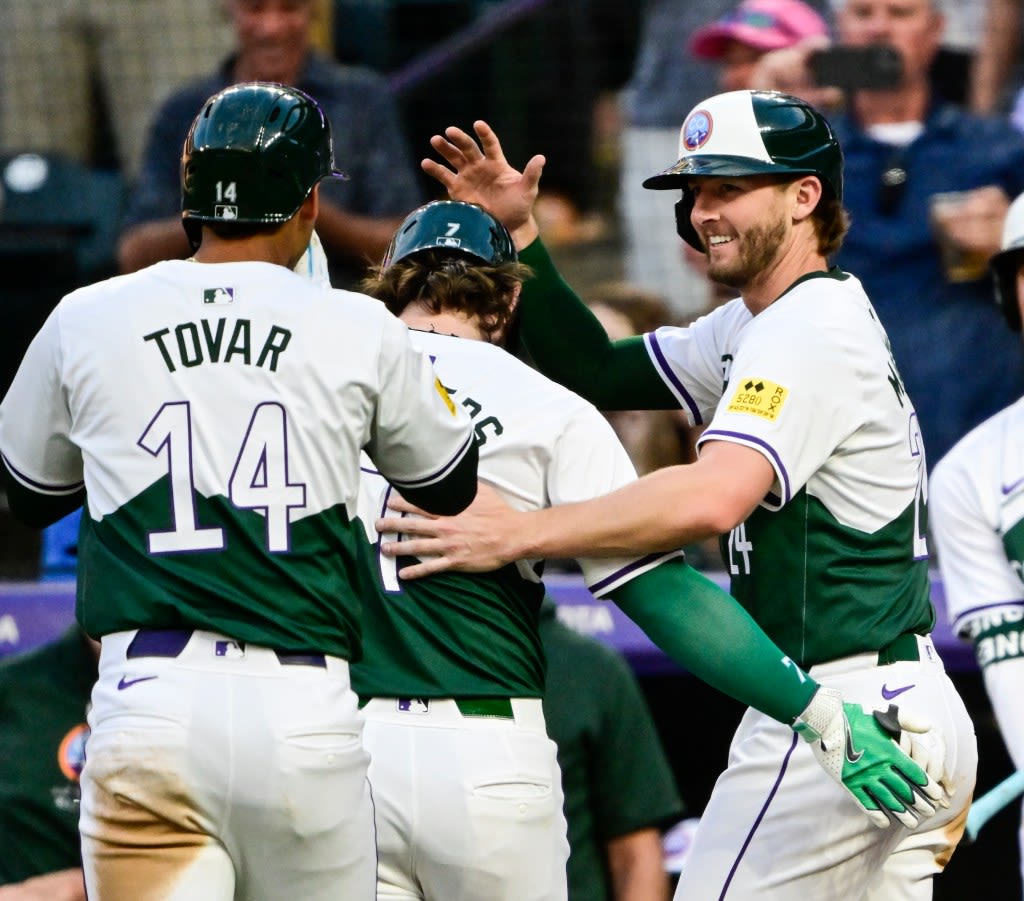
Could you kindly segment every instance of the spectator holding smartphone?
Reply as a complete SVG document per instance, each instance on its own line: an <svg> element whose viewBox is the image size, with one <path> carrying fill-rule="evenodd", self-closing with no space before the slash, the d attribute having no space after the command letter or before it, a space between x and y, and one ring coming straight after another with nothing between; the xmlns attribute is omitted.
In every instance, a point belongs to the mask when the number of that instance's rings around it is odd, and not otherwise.
<svg viewBox="0 0 1024 901"><path fill-rule="evenodd" d="M944 18L937 0L836 0L836 26L839 46L862 47L885 44L900 53L903 77L890 87L845 90L841 108L829 115L845 154L846 204L853 225L833 263L859 275L890 338L907 391L918 412L929 461L934 463L967 431L1024 393L1024 359L991 300L983 262L997 251L1009 199L1024 190L1024 137L1006 120L976 116L936 95L930 72L943 40ZM811 47L767 54L756 75L761 88L778 88L802 95L814 86Z"/></svg>

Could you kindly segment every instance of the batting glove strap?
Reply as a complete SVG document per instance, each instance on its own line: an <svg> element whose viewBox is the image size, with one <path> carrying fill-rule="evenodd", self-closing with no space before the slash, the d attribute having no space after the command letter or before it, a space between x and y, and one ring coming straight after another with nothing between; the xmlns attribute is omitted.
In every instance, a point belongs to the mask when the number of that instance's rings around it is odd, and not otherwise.
<svg viewBox="0 0 1024 901"><path fill-rule="evenodd" d="M917 763L901 750L898 742L900 735L898 711L894 704L888 711L868 712L859 705L844 702L838 690L820 687L805 710L793 721L792 728L806 740L819 763L827 773L847 790L876 826L885 829L896 820L911 829L935 813L944 791Z"/></svg>

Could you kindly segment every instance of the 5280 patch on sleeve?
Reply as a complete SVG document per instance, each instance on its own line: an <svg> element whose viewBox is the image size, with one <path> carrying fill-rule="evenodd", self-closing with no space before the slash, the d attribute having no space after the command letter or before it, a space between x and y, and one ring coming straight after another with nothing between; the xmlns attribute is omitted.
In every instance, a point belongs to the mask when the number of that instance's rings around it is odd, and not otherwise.
<svg viewBox="0 0 1024 901"><path fill-rule="evenodd" d="M766 379L754 378L743 378L737 381L738 386L727 407L727 412L750 414L775 422L788 395L788 389Z"/></svg>

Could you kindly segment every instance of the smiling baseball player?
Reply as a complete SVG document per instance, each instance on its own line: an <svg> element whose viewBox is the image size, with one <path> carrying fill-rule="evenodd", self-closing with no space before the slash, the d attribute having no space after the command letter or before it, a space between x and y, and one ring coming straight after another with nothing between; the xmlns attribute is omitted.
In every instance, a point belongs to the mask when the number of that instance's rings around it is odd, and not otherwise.
<svg viewBox="0 0 1024 901"><path fill-rule="evenodd" d="M402 561L381 554L375 573L377 592L366 597L363 621L365 658L353 668L353 684L363 703L378 835L379 898L481 901L547 901L565 897L566 839L555 745L547 737L543 716L544 660L539 634L540 559L520 560L491 573L448 573L404 584L396 576ZM504 342L523 276L509 234L493 217L469 203L436 202L411 213L398 231L378 276L365 285L412 328L413 342L429 353L454 402L469 410L475 424L482 476L518 509L531 510L587 499L636 480L633 466L610 426L594 407L494 345ZM597 596L613 600L664 649L692 673L802 733L820 762L881 827L894 820L911 827L934 812L943 794L936 782L904 755L875 718L818 683L783 655L731 597L687 565L676 549L638 557L580 561L586 583ZM395 491L371 470L365 474L359 512L372 541L382 540L373 527Z"/></svg>
<svg viewBox="0 0 1024 901"><path fill-rule="evenodd" d="M99 679L93 693L80 820L86 888L92 901L281 901L370 901L375 895L375 842L357 698L350 687L348 661L359 658L359 601L372 552L356 516L361 450L394 482L436 511L462 509L475 495L477 453L469 417L440 387L428 358L410 345L406 328L370 297L328 289L292 272L309 243L318 212L320 180L336 176L329 125L316 102L300 90L246 82L211 97L194 120L182 157L183 218L196 254L78 290L62 300L32 343L0 410L0 449L12 511L32 524L47 524L85 500L78 564L77 618L87 633L102 640Z"/></svg>
<svg viewBox="0 0 1024 901"><path fill-rule="evenodd" d="M453 126L430 142L447 163L423 162L455 198L483 203L503 220L537 277L523 287L520 334L536 366L604 409L682 408L693 425L704 425L696 463L661 469L597 499L531 511L515 510L484 491L465 513L454 518L380 519L378 529L406 533L406 540L385 545L385 553L426 556L402 571L410 579L455 568L480 572L522 557L642 553L721 535L733 593L769 636L818 680L866 706L893 704L926 727L916 751L940 770L951 794L949 810L881 832L829 781L791 731L750 709L734 735L728 766L715 784L677 889L678 899L926 898L960 838L975 780L977 753L972 721L929 637L936 613L930 601L926 541L927 472L913 405L906 395L883 328L856 277L828 266L849 225L843 211L842 151L828 121L801 99L773 92L737 91L709 97L690 112L681 127L678 159L645 185L678 192L676 228L682 238L706 255L709 275L740 295L685 328L666 326L639 338L610 343L605 331L559 276L540 243L532 211L544 160L534 156L521 173L508 164L493 130L477 121L475 137ZM858 758L854 745L836 757Z"/></svg>

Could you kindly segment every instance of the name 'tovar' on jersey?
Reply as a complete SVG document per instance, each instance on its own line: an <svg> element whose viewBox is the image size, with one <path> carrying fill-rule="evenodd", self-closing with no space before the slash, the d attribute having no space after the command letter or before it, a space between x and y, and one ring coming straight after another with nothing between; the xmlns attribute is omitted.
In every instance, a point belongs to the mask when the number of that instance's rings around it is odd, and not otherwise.
<svg viewBox="0 0 1024 901"><path fill-rule="evenodd" d="M253 365L253 338L251 320L240 318L235 320L229 337L227 337L227 320L223 318L213 321L203 318L199 323L185 322L171 328L164 328L143 336L143 341L155 343L169 372L176 372L176 363L184 367L194 367L207 362L240 362L246 365ZM263 340L254 365L276 371L279 356L286 348L291 338L291 331L276 325L272 325Z"/></svg>

